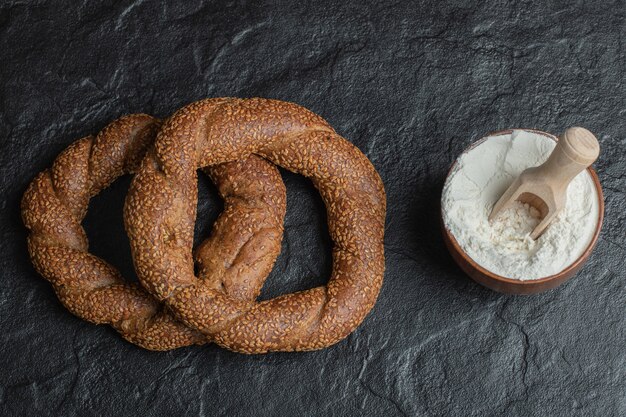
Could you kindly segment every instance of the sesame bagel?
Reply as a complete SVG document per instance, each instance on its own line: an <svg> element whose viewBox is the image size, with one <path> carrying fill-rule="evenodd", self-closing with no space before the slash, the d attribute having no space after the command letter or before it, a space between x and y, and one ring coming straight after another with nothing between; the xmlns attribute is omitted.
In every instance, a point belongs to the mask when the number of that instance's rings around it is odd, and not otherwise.
<svg viewBox="0 0 626 417"><path fill-rule="evenodd" d="M182 108L164 123L152 149L145 158L132 182L125 205L125 222L138 275L143 286L157 298L167 304L180 320L225 348L243 353L262 353L270 351L298 351L324 348L340 341L356 329L373 307L382 285L384 272L384 231L386 204L383 184L371 161L352 144L337 134L327 122L307 109L292 103L258 98L250 99L219 98L199 101ZM236 298L194 275L194 262L191 256L197 197L196 168L244 159L251 155L258 155L284 168L310 178L321 195L326 207L330 235L333 242L333 269L327 285L258 302Z"/></svg>
<svg viewBox="0 0 626 417"><path fill-rule="evenodd" d="M134 172L154 139L162 122L147 115L137 114L120 118L107 126L96 137L88 136L73 143L57 157L51 168L42 172L32 181L22 200L22 218L29 231L28 244L31 259L37 271L51 283L60 301L74 314L93 323L111 325L128 341L151 350L166 350L207 341L206 336L182 323L139 285L127 282L113 266L88 252L88 241L81 223L86 213L89 200L121 175ZM276 167L256 155L250 158L211 167L205 170L214 181L224 201L224 210L214 225L211 236L199 246L195 253L200 279L206 287L222 292L235 300L250 301L256 298L280 251L286 202L284 185ZM150 246L150 242L142 241L143 245ZM192 257L191 247L187 256Z"/></svg>

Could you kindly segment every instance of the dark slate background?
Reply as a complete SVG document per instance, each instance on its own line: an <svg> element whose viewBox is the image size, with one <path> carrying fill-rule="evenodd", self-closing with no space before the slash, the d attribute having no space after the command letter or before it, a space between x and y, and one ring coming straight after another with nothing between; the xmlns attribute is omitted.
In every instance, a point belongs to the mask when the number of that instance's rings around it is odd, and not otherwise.
<svg viewBox="0 0 626 417"><path fill-rule="evenodd" d="M626 100L626 8L624 1L602 2L377 1L355 5L326 2L214 3L194 1L3 1L0 7L0 265L0 415L279 415L626 416L626 251L625 136ZM385 283L374 310L359 329L340 344L319 352L242 356L211 346L185 348L166 353L149 353L125 342L109 326L96 326L75 318L59 304L49 284L34 272L27 255L18 202L29 181L75 139L96 132L120 115L140 111L164 117L188 102L212 96L261 96L297 102L320 114L371 159L385 182L388 199ZM606 222L597 248L580 274L562 287L541 295L522 297L496 294L472 282L454 265L443 245L438 226L438 202L446 170L463 148L490 130L526 126L556 133L573 124L586 126L598 135L603 150L597 167L606 195ZM330 270L330 245L322 202L308 180L284 172L289 194L283 251L263 293L265 298L324 283ZM85 223L94 252L118 266L128 278L135 280L121 213L130 178L122 179L93 200ZM211 184L202 178L198 236L205 237L222 206Z"/></svg>

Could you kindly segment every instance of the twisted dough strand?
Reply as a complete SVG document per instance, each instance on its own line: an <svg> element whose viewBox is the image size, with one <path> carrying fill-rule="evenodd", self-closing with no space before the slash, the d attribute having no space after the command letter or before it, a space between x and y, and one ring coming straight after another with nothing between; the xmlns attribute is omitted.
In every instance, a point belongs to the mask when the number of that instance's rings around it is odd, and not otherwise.
<svg viewBox="0 0 626 417"><path fill-rule="evenodd" d="M125 220L138 275L143 285L159 299L165 301L181 320L226 348L245 353L319 349L335 343L347 336L360 324L374 305L383 281L384 267L383 241L386 204L382 181L368 159L353 145L338 135L322 118L296 104L264 99L207 99L186 106L169 119L158 134L154 149L144 160L131 185L125 207ZM327 210L330 234L333 241L333 271L327 285L257 303L238 299L209 287L194 276L193 261L188 255L191 245L197 195L196 168L245 158L251 154L257 154L284 168L311 178L324 200ZM170 244L173 235L176 244Z"/></svg>
<svg viewBox="0 0 626 417"><path fill-rule="evenodd" d="M81 225L90 199L122 174L134 172L147 149L152 143L160 125L158 120L146 115L132 115L121 118L107 126L95 137L90 136L76 141L57 157L51 168L39 174L30 185L22 199L22 217L29 231L28 246L32 261L38 272L51 282L61 302L75 315L95 323L109 323L128 341L152 350L163 350L207 342L206 337L177 320L141 287L124 281L116 269L101 259L89 253L87 237ZM225 201L225 209L216 222L210 237L200 245L196 253L200 274L205 285L218 291L226 291L235 299L249 300L256 297L280 250L285 204L285 189L277 169L259 157L206 169Z"/></svg>

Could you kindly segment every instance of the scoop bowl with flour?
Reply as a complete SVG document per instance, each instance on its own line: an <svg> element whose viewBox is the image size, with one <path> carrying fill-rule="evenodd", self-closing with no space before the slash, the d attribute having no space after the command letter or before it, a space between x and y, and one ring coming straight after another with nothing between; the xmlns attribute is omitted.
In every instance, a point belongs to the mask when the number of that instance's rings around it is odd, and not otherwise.
<svg viewBox="0 0 626 417"><path fill-rule="evenodd" d="M441 210L444 239L454 259L473 279L490 288L502 292L524 294L540 292L553 288L573 276L587 259L596 242L601 227L604 210L602 192L597 176L590 167L573 178L567 189L567 201L564 208L536 241L529 236L540 221L539 212L527 204L516 202L493 221L488 220L492 207L513 181L527 168L543 164L556 146L556 137L544 132L520 129L497 132L477 141L456 160L447 177L442 194Z"/></svg>

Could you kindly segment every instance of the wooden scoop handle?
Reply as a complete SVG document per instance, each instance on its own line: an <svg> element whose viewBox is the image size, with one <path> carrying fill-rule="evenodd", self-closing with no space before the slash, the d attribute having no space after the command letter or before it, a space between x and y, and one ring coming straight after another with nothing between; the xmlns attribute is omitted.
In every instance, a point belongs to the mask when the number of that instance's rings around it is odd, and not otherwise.
<svg viewBox="0 0 626 417"><path fill-rule="evenodd" d="M540 174L543 178L546 184L550 185L553 189L562 189L566 187L576 175L591 165L599 157L599 143L595 136L589 131L581 127L570 127L562 135L552 153L546 162L539 167Z"/></svg>

